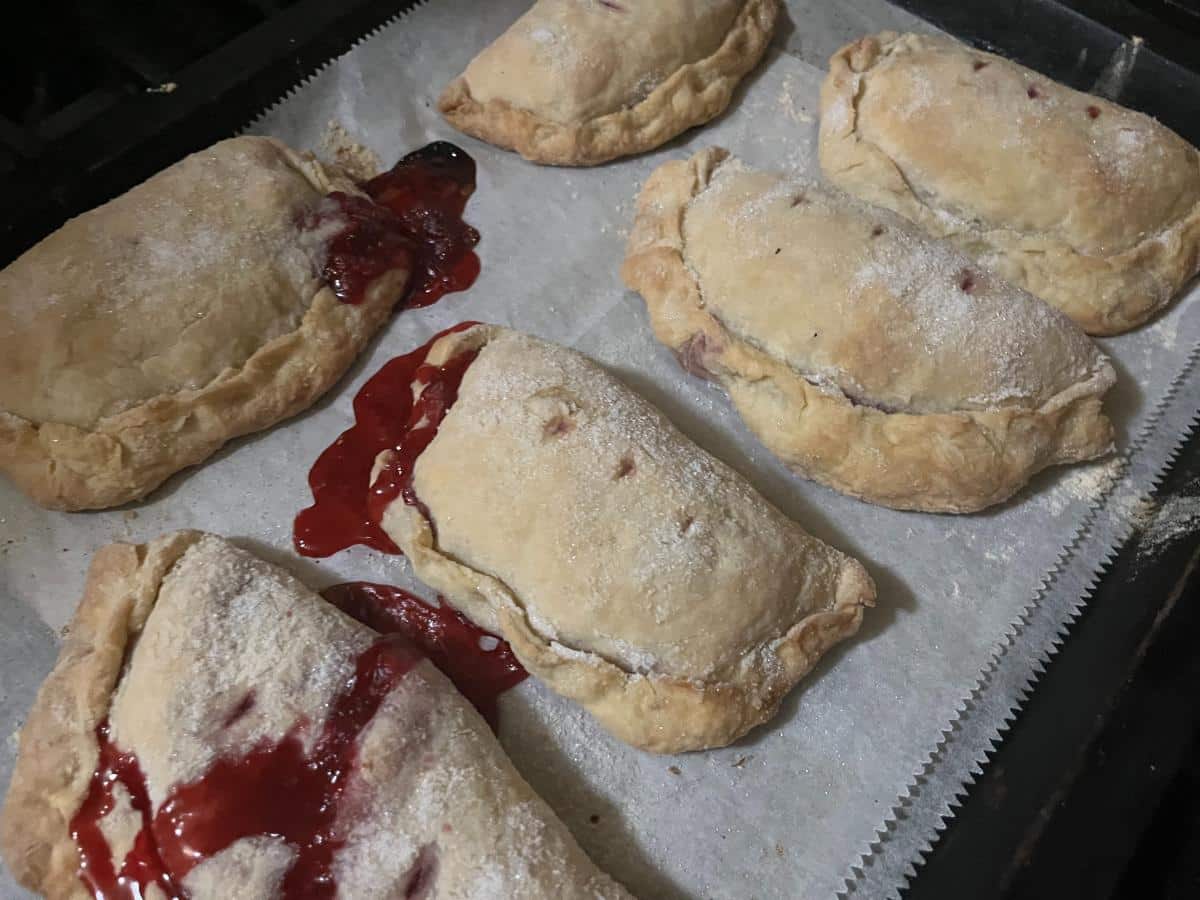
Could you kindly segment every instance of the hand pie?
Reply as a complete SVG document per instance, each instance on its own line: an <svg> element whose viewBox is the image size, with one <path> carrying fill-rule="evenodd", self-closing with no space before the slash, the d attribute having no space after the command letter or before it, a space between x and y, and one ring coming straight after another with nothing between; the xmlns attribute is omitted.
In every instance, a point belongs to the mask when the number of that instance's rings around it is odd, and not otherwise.
<svg viewBox="0 0 1200 900"><path fill-rule="evenodd" d="M1101 397L1114 381L1113 367L1064 315L984 269L948 244L933 240L899 217L806 182L794 182L749 169L717 148L659 167L643 188L623 274L627 284L644 295L655 333L693 373L710 377L724 386L746 423L775 454L800 473L863 500L904 509L965 513L1003 501L1047 465L1088 459L1111 449L1112 429L1101 410Z"/></svg>
<svg viewBox="0 0 1200 900"><path fill-rule="evenodd" d="M725 745L774 715L782 698L832 645L856 632L875 588L860 563L811 537L754 491L739 475L691 443L653 407L593 362L578 353L507 329L480 325L434 341L414 382L414 438L432 439L413 461L411 448L380 454L373 489L379 522L411 561L415 572L484 629L503 635L528 672L586 708L612 733L634 746L665 753ZM437 413L421 413L427 393Z"/></svg>
<svg viewBox="0 0 1200 900"><path fill-rule="evenodd" d="M462 131L543 164L583 166L653 149L689 128L712 119L726 107L738 82L761 59L771 35L779 7L778 0L541 0L471 62L463 74L446 87L438 106L451 124Z"/></svg>
<svg viewBox="0 0 1200 900"><path fill-rule="evenodd" d="M19 881L53 900L107 896L223 898L318 897L456 897L625 898L628 894L593 866L561 823L515 771L482 719L434 667L405 642L381 636L340 613L287 574L216 537L182 531L141 546L118 544L101 549L94 561L84 596L55 669L46 680L22 732L20 750L0 829L6 859Z"/></svg>
<svg viewBox="0 0 1200 900"><path fill-rule="evenodd" d="M231 438L266 427L307 407L343 373L401 296L408 277L407 261L377 275L357 303L340 302L320 276L327 245L342 220L320 206L326 194L362 195L351 181L269 138L243 137L225 141L179 162L120 197L67 223L0 272L0 468L41 505L58 509L101 508L143 497L175 471L202 461Z"/></svg>
<svg viewBox="0 0 1200 900"><path fill-rule="evenodd" d="M1167 303L1200 268L1200 152L1151 118L1089 94L1074 91L1022 66L940 36L884 33L852 43L833 55L821 97L820 162L827 177L852 193L904 215L935 236L948 238L985 265L1064 311L1090 334L1116 334L1144 322Z"/></svg>

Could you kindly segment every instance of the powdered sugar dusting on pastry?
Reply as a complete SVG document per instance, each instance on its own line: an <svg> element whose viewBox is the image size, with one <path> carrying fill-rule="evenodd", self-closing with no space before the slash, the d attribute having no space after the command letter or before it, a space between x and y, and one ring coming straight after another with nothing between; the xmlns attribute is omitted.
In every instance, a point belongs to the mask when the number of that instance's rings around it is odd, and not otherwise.
<svg viewBox="0 0 1200 900"><path fill-rule="evenodd" d="M347 618L281 571L215 537L206 536L190 547L164 579L145 630L137 641L113 704L111 720L117 745L135 753L147 778L152 805L160 806L168 788L202 776L217 755L236 756L295 732L310 747L334 703L353 683L357 656L378 638L373 632ZM490 896L479 889L481 877L495 896L627 898L627 893L591 865L561 824L512 769L485 723L444 677L424 661L398 678L360 734L338 813L339 846L332 862L340 896ZM188 875L184 885L198 896L241 896L264 879L273 885L293 852L276 836L257 836L237 841L209 857ZM231 722L226 713L250 690L254 699L243 716ZM427 890L407 893L418 882Z"/></svg>
<svg viewBox="0 0 1200 900"><path fill-rule="evenodd" d="M513 332L502 332L489 341L464 376L458 397L433 441L416 463L414 487L436 524L439 551L501 580L519 601L530 626L564 659L579 653L607 659L628 672L705 679L726 676L759 647L779 637L800 618L829 604L842 560L767 503L742 478L684 438L652 406L584 356Z"/></svg>
<svg viewBox="0 0 1200 900"><path fill-rule="evenodd" d="M1200 159L1195 148L1150 117L1057 83L1041 73L937 35L889 33L863 38L835 53L821 98L826 114L820 137L822 167L831 180L867 200L893 209L939 236L946 237L1003 276L1062 309L1091 334L1117 334L1142 323L1171 299L1196 272L1195 227L1200 217ZM853 127L844 127L843 105L852 106Z"/></svg>
<svg viewBox="0 0 1200 900"><path fill-rule="evenodd" d="M659 84L683 67L708 57L719 47L744 4L739 0L659 0L654 3L616 0L539 0L507 31L473 60L463 75L474 99L484 104L495 99L558 124L580 123L630 108L647 98Z"/></svg>
<svg viewBox="0 0 1200 900"><path fill-rule="evenodd" d="M937 412L1008 407L1035 408L1104 369L1106 364L1092 343L1066 317L1033 296L1001 280L948 243L931 239L903 219L806 180L790 180L753 171L736 160L727 160L688 207L684 221L685 256L705 296L707 309L738 337L782 359L814 383L835 386L853 400L891 411Z"/></svg>
<svg viewBox="0 0 1200 900"><path fill-rule="evenodd" d="M262 344L297 327L318 289L323 235L301 233L298 217L323 194L281 146L260 138L245 137L223 142L183 160L112 202L72 221L0 273L0 341L12 349L0 363L0 407L32 421L69 423L83 428L159 394L203 387L224 371L242 365Z"/></svg>

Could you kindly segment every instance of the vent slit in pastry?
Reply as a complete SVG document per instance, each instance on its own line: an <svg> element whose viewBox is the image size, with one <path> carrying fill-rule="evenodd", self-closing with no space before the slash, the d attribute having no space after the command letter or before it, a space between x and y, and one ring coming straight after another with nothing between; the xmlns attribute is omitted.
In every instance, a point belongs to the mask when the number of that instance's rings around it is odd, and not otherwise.
<svg viewBox="0 0 1200 900"><path fill-rule="evenodd" d="M821 97L820 163L832 182L865 199L896 211L935 236L949 239L987 266L1065 312L1090 334L1115 334L1136 326L1164 307L1200 269L1200 152L1150 117L1056 83L1020 65L941 36L883 33L850 44L833 55Z"/></svg>
<svg viewBox="0 0 1200 900"><path fill-rule="evenodd" d="M441 143L414 154L361 188L339 173L266 137L240 137L192 155L122 196L69 222L0 272L0 469L43 506L64 509L102 508L141 498L176 471L203 461L229 439L270 426L306 408L336 381L406 293L415 306L469 285L479 268L472 249L479 236L461 220L462 207L473 188L473 165L463 152Z"/></svg>
<svg viewBox="0 0 1200 900"><path fill-rule="evenodd" d="M515 772L482 719L404 636L380 636L345 616L277 568L213 536L184 531L143 546L114 545L99 551L65 646L23 729L17 764L0 823L0 845L18 880L52 900L133 893L210 900L221 898L434 896L627 897L627 893L593 867L560 822Z"/></svg>
<svg viewBox="0 0 1200 900"><path fill-rule="evenodd" d="M738 81L758 63L769 41L779 9L778 0L612 0L540 0L470 63L463 74L446 87L438 106L449 122L462 131L546 165L593 165L622 156L651 150L689 128L713 118L727 106Z"/></svg>
<svg viewBox="0 0 1200 900"><path fill-rule="evenodd" d="M668 753L724 745L773 716L781 700L829 647L854 633L875 590L861 564L813 538L758 495L742 477L686 440L658 411L590 360L573 351L496 326L477 326L443 335L408 357L390 375L394 450L379 454L375 477L358 482L383 530L410 559L415 573L478 625L507 639L528 672L583 706L617 737L645 749ZM384 405L359 405L359 413L387 419ZM341 456L343 472L361 472L362 463ZM409 454L403 444L415 433L423 451ZM462 379L456 387L434 377L447 371ZM368 502L342 520L354 522ZM427 401L424 392L446 392ZM358 452L371 446L355 439Z"/></svg>
<svg viewBox="0 0 1200 900"><path fill-rule="evenodd" d="M1114 381L1113 369L1089 339L1062 314L896 216L821 187L755 171L715 149L658 168L643 190L624 270L625 282L645 297L655 333L692 370L722 384L749 427L772 451L800 473L865 500L901 508L966 512L1005 500L1045 465L1091 458L1111 449L1111 427L1100 408L1101 397Z"/></svg>

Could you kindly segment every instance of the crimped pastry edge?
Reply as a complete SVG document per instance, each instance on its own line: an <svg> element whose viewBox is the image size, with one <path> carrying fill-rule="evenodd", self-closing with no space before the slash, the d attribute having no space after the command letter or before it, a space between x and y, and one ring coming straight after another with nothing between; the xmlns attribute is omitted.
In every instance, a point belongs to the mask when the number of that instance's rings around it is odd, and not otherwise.
<svg viewBox="0 0 1200 900"><path fill-rule="evenodd" d="M1101 396L1116 379L1107 361L1088 381L1070 387L1034 410L1006 409L929 414L887 412L854 404L850 399L809 382L785 363L738 339L705 309L701 288L685 259L682 222L688 203L706 186L729 152L711 147L686 160L666 162L652 174L639 196L637 216L622 271L625 283L644 297L655 336L679 355L700 346L704 367L724 387L746 424L772 452L799 474L862 500L899 509L959 513L976 511L1008 499L1038 471L1052 464L1090 459L1112 450L1112 426L1101 410Z"/></svg>
<svg viewBox="0 0 1200 900"><path fill-rule="evenodd" d="M828 552L840 558L840 570L830 608L801 617L783 633L743 655L744 664L732 676L720 681L706 682L654 674L635 674L598 655L570 648L565 656L531 626L517 593L500 580L440 552L431 525L418 510L399 499L385 508L381 525L408 557L418 578L446 596L473 621L504 636L526 669L559 693L583 705L611 734L640 749L667 754L725 746L774 716L782 700L830 648L859 631L865 607L874 605L875 585L859 561L830 547ZM443 337L430 349L429 358L443 361L465 350L482 348L502 328L482 325ZM768 647L777 664L768 671L758 651Z"/></svg>
<svg viewBox="0 0 1200 900"><path fill-rule="evenodd" d="M107 715L131 643L141 631L156 601L163 579L185 552L205 536L199 531L179 531L141 545L113 544L100 548L91 562L83 595L54 668L40 688L35 703L20 732L19 750L8 794L0 814L0 850L18 882L53 900L86 900L91 896L79 878L79 854L70 833L70 822L85 797L98 760L94 731Z"/></svg>
<svg viewBox="0 0 1200 900"><path fill-rule="evenodd" d="M1102 336L1121 334L1146 322L1172 302L1200 269L1200 207L1198 203L1190 212L1121 253L1105 256L1080 253L1067 242L1043 233L1027 234L1013 229L995 228L965 233L972 243L984 242L1019 271L1022 286L1068 314L1087 334ZM956 233L919 197L890 156L858 135L856 100L862 80L893 45L911 36L887 31L851 42L834 53L821 92L821 125L818 144L821 169L831 181L874 203L896 211L937 237L956 240ZM837 102L846 102L851 114L843 127L835 131L827 111ZM973 49L972 54L1012 63L1003 57ZM1147 290L1144 275L1149 272L1158 290ZM1200 167L1199 151L1193 153L1195 164ZM1106 99L1096 97L1097 104L1110 104Z"/></svg>
<svg viewBox="0 0 1200 900"><path fill-rule="evenodd" d="M70 511L106 508L143 498L174 473L203 461L231 439L267 428L306 409L341 377L370 339L386 321L402 294L410 273L394 269L371 283L361 304L342 304L327 286L318 286L299 327L262 345L240 367L227 369L202 388L161 394L85 428L61 423L32 421L0 409L0 469L41 507ZM338 190L357 193L355 185L335 171L271 138L257 138L273 144L290 165L323 194Z"/></svg>
<svg viewBox="0 0 1200 900"><path fill-rule="evenodd" d="M462 75L447 84L437 104L444 117L458 130L499 147L515 151L535 164L563 166L594 166L619 157L649 151L690 128L714 118L726 108L739 81L758 64L769 43L780 8L779 0L747 0L719 48L706 58L681 66L637 105L593 119L567 124L555 122L501 100L476 101Z"/></svg>

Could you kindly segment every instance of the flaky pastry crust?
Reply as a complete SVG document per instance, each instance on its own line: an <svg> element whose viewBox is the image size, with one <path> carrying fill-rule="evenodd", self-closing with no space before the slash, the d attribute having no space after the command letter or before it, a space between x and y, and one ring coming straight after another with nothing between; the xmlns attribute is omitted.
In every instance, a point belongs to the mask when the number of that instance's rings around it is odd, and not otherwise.
<svg viewBox="0 0 1200 900"><path fill-rule="evenodd" d="M79 879L79 855L70 833L70 822L87 793L99 757L94 731L106 717L128 651L153 609L162 579L188 548L202 538L201 532L187 531L170 534L145 545L113 544L100 549L93 559L80 605L65 639L55 668L41 687L31 713L21 729L18 755L9 791L0 818L0 848L17 881L44 896L66 900L85 900L91 896Z"/></svg>
<svg viewBox="0 0 1200 900"><path fill-rule="evenodd" d="M639 197L637 218L622 271L626 284L644 296L655 336L676 352L689 370L720 383L751 430L790 467L802 475L869 502L902 509L963 513L982 509L1011 497L1036 472L1052 464L1088 459L1112 449L1112 426L1101 411L1101 397L1114 378L1107 363L1089 379L1061 391L1034 410L1016 407L916 414L886 411L854 402L835 388L816 385L786 363L734 334L707 308L701 284L688 262L682 223L689 204L707 186L728 153L713 147L686 160L666 163L653 173Z"/></svg>
<svg viewBox="0 0 1200 900"><path fill-rule="evenodd" d="M834 54L821 93L820 163L827 178L850 192L902 214L936 236L949 239L1005 277L1061 309L1091 335L1115 335L1140 325L1168 304L1200 269L1200 153L1156 121L1099 97L1074 91L1018 64L939 36L885 32L849 43ZM918 92L890 72L894 60L923 80ZM869 114L863 111L864 98L894 88L905 93L877 102ZM953 115L950 130L905 111ZM1041 116L1025 123L1021 115Z"/></svg>
<svg viewBox="0 0 1200 900"><path fill-rule="evenodd" d="M536 616L555 618L546 608L531 610L531 599L492 573L501 562L495 558L466 560L443 549L429 520L415 508L398 499L386 508L381 525L410 559L417 576L445 595L473 621L504 636L529 672L586 708L615 736L637 747L662 754L724 746L774 716L782 699L830 647L858 632L865 607L873 605L876 588L859 562L808 536L794 545L796 557L806 553L813 581L802 589L810 605L807 611L783 622L763 640L726 649L737 660L710 677L673 675L652 668L640 673L594 649L601 622L642 613L605 607L594 614L590 647L553 640L532 620ZM494 326L478 326L438 340L426 358L437 363L512 333ZM692 595L674 614L706 615L711 633L724 633L723 608L739 602L738 597ZM568 579L554 574L555 562L541 566L538 580L548 582L549 593L561 594ZM631 652L642 653L672 627L670 619L657 624ZM631 576L620 574L634 562L619 555L605 563L618 582ZM551 501L560 505L585 502L568 487ZM425 494L435 525L446 512ZM753 560L763 567L793 563L767 557ZM583 596L555 597L563 604L587 604ZM722 477L737 481L740 476L716 462ZM669 594L671 584L656 582L654 594ZM650 597L631 589L641 607L651 603ZM748 591L755 574L743 571ZM732 555L740 549L726 544L723 551ZM749 544L761 538L756 535L739 538ZM732 514L713 509L713 519ZM638 539L649 543L653 536L643 533ZM653 484L640 489L653 495ZM602 603L620 592L613 590Z"/></svg>
<svg viewBox="0 0 1200 900"><path fill-rule="evenodd" d="M618 111L582 121L557 122L532 109L521 108L499 98L481 102L475 99L465 78L460 75L445 88L438 102L440 111L454 127L474 137L517 152L534 163L563 166L591 166L658 147L675 136L720 114L728 105L738 82L757 65L768 45L779 10L779 0L747 0L718 49L705 58L679 66L644 99Z"/></svg>
<svg viewBox="0 0 1200 900"><path fill-rule="evenodd" d="M21 734L20 754L0 821L0 849L19 881L53 900L81 900L92 895L80 878L81 859L70 825L89 792L98 760L96 728L103 721L114 744L135 758L156 821L179 786L202 784L216 763L293 736L313 750L330 723L314 728L336 705L363 654L379 636L340 613L285 572L212 535L181 531L144 545L112 545L95 556L85 592L58 662L42 688ZM420 897L461 897L472 891L533 897L627 898L629 893L594 867L555 815L517 774L482 717L429 660L415 660L357 732L349 801L338 815L340 845L330 871L341 897L398 896L421 884ZM188 871L172 873L191 897L275 897L294 852L305 853L281 836L264 832L219 847ZM123 828L143 829L141 814L119 800L101 814L100 826L114 863L129 852ZM415 882L413 873L428 853L427 873Z"/></svg>
<svg viewBox="0 0 1200 900"><path fill-rule="evenodd" d="M311 299L298 326L265 342L240 365L229 367L203 386L160 394L86 424L34 420L0 408L0 469L39 504L50 509L77 510L111 507L144 497L173 473L203 461L231 439L264 429L307 408L343 374L372 335L384 324L407 284L408 272L396 269L374 280L360 304L340 303L330 288L311 280ZM273 149L318 192L359 192L352 182L306 155L298 154L271 138L236 138L254 148L266 146ZM41 253L52 254L31 264L49 267L60 248L48 241L25 254L32 260ZM162 202L154 179L137 188L148 203ZM96 227L103 227L105 206L84 215ZM14 304L41 302L41 298L13 297L7 299ZM185 283L178 288L185 295L194 288Z"/></svg>

